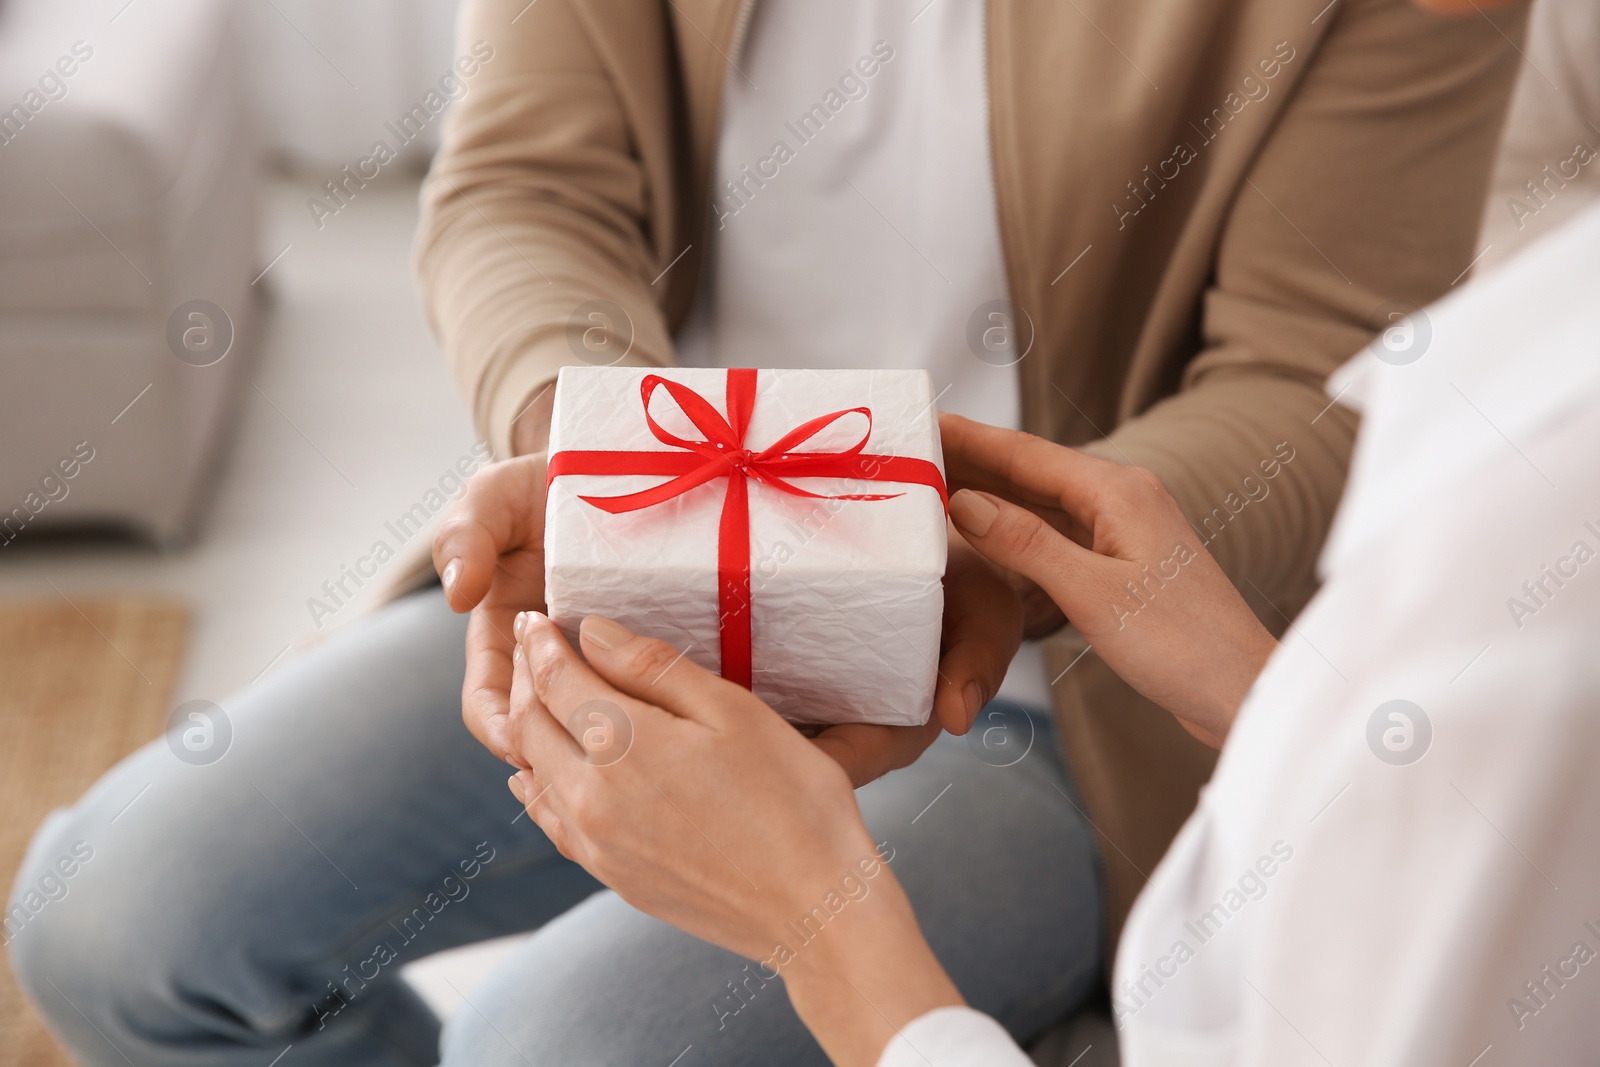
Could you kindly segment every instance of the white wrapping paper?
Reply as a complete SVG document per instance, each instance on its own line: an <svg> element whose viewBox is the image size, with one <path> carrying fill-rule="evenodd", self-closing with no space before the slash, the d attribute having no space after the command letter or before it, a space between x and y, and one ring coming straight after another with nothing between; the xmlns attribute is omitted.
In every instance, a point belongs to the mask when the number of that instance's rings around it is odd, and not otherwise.
<svg viewBox="0 0 1600 1067"><path fill-rule="evenodd" d="M947 545L942 502L928 486L854 479L796 478L793 484L814 493L900 493L893 499L874 501L815 500L789 495L753 479L749 482L753 691L788 719L801 723L922 724L930 713L937 671ZM671 644L700 666L719 672L718 534L727 478L718 477L671 500L636 511L612 515L579 496L620 496L664 483L662 475L562 475L550 485L544 534L548 613L574 643L582 617L595 612ZM870 407L873 425L864 452L922 458L943 469L930 377L923 371L761 370L745 447L758 452L811 418L848 408ZM642 379L651 372L695 390L726 418L726 370L706 368L669 369L566 367L559 373L549 450L669 451L646 424L640 394ZM838 451L852 446L866 431L866 418L850 414L794 451ZM650 413L665 430L687 440L705 439L662 388L655 391Z"/></svg>

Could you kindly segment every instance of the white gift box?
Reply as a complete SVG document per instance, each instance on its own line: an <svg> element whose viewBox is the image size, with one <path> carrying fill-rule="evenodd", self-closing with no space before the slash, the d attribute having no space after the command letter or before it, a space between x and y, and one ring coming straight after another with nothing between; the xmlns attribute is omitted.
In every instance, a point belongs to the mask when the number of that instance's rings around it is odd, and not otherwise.
<svg viewBox="0 0 1600 1067"><path fill-rule="evenodd" d="M551 474L545 526L545 589L549 615L576 645L578 625L587 614L598 613L674 646L695 663L738 680L740 629L749 634L749 682L755 693L792 722L918 725L929 717L937 674L947 548L940 444L931 381L925 371L726 370L705 368L566 367L559 374L550 438ZM748 514L748 600L739 596L738 540L724 522L729 511ZM731 627L729 669L724 671L722 640ZM738 408L748 408L748 426L739 439ZM660 487L643 499L617 500Z"/></svg>

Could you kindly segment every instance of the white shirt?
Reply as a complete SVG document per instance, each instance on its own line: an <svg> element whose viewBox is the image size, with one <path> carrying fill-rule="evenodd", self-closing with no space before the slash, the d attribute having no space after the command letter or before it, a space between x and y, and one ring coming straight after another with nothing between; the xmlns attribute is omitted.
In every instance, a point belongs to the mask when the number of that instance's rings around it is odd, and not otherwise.
<svg viewBox="0 0 1600 1067"><path fill-rule="evenodd" d="M1426 313L1433 341L1415 362L1396 366L1363 352L1330 381L1365 410L1348 490L1321 562L1325 584L1266 666L1237 718L1211 783L1135 906L1118 949L1113 992L1127 1067L1279 1067L1292 1064L1467 1067L1471 1064L1593 1064L1600 1042L1600 780L1600 358L1600 207ZM916 1019L886 1051L879 1067L1028 1064L1015 1047L962 1010ZM966 1041L959 1059L938 1052Z"/></svg>
<svg viewBox="0 0 1600 1067"><path fill-rule="evenodd" d="M966 345L967 319L981 304L1006 297L989 149L982 0L941 0L911 22L928 0L749 0L754 5L728 77L713 185L710 261L699 309L679 340L680 358L691 365L835 368L928 368L945 409L1009 427L1018 424L1017 372L984 363Z"/></svg>
<svg viewBox="0 0 1600 1067"><path fill-rule="evenodd" d="M733 44L714 176L709 265L699 304L677 342L685 365L790 368L925 368L931 372L941 408L1004 427L1020 422L1016 358L1005 345L1008 308L989 147L984 0L747 0L742 35ZM1042 656L1031 645L1008 676L1004 695L1037 706L1049 706Z"/></svg>

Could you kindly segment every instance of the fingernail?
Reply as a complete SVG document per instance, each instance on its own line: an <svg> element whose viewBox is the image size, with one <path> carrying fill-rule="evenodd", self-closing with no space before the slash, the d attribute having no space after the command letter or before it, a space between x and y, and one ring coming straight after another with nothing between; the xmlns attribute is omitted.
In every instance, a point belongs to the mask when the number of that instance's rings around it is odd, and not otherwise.
<svg viewBox="0 0 1600 1067"><path fill-rule="evenodd" d="M507 783L509 789L520 802L526 804L526 794L519 775L513 775L508 778Z"/></svg>
<svg viewBox="0 0 1600 1067"><path fill-rule="evenodd" d="M588 615L581 624L580 631L582 637L604 650L611 650L633 637L632 632L617 622L598 615Z"/></svg>
<svg viewBox="0 0 1600 1067"><path fill-rule="evenodd" d="M453 592L461 570L461 559L452 557L446 564L441 575L443 587L448 592Z"/></svg>
<svg viewBox="0 0 1600 1067"><path fill-rule="evenodd" d="M520 612L515 616L514 623L514 636L520 640L526 627L527 612Z"/></svg>
<svg viewBox="0 0 1600 1067"><path fill-rule="evenodd" d="M529 764L523 761L519 754L514 751L508 751L504 758L506 763L520 770L529 769Z"/></svg>
<svg viewBox="0 0 1600 1067"><path fill-rule="evenodd" d="M962 489L952 496L949 503L949 510L952 519L961 530L976 537L982 537L988 533L999 513L998 508L987 498L973 491Z"/></svg>
<svg viewBox="0 0 1600 1067"><path fill-rule="evenodd" d="M522 646L520 641L514 645L513 657L514 663L523 661L524 655Z"/></svg>
<svg viewBox="0 0 1600 1067"><path fill-rule="evenodd" d="M977 681L969 681L963 689L963 698L967 721L973 722L985 702L982 688Z"/></svg>

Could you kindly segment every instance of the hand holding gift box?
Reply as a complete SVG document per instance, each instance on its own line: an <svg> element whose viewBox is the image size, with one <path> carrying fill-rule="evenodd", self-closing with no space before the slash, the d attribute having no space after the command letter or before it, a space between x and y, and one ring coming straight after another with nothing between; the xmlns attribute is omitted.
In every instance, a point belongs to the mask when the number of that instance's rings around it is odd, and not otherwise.
<svg viewBox="0 0 1600 1067"><path fill-rule="evenodd" d="M595 612L674 645L692 660L748 687L792 722L918 725L928 720L937 673L946 558L945 493L931 383L926 372L600 368L571 366L560 373L552 422L545 535L546 594L549 615L573 640L582 617Z"/></svg>

